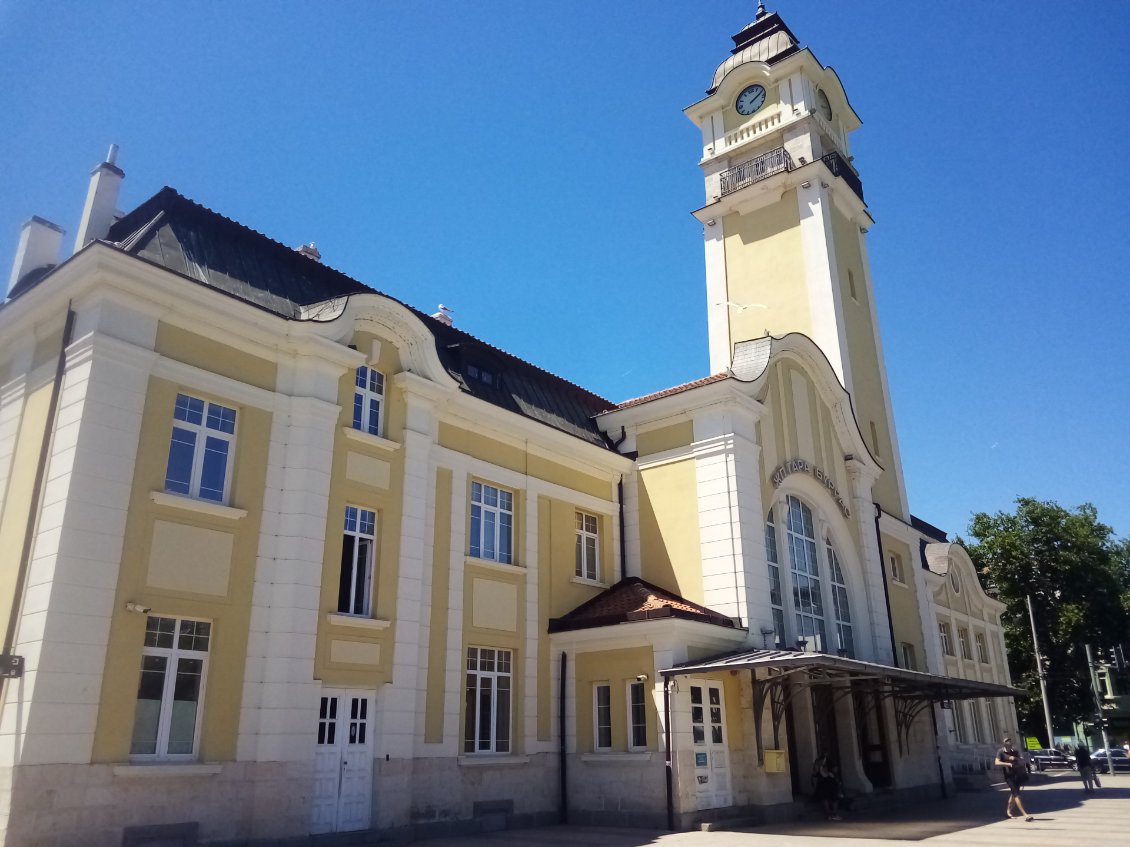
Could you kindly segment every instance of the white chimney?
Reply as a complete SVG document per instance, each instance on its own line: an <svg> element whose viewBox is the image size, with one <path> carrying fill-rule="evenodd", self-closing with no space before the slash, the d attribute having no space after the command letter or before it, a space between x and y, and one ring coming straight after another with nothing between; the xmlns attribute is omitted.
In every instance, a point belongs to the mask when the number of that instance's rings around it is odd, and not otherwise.
<svg viewBox="0 0 1130 847"><path fill-rule="evenodd" d="M34 215L22 227L19 242L5 296L7 296L16 285L29 271L58 262L64 230L56 224Z"/></svg>
<svg viewBox="0 0 1130 847"><path fill-rule="evenodd" d="M310 242L309 244L303 244L294 249L301 254L316 261L321 261L321 255L314 242Z"/></svg>
<svg viewBox="0 0 1130 847"><path fill-rule="evenodd" d="M93 171L84 208L75 243L74 252L77 252L89 242L106 236L117 216L117 201L124 172L115 165L119 146L115 144L111 144L106 160Z"/></svg>

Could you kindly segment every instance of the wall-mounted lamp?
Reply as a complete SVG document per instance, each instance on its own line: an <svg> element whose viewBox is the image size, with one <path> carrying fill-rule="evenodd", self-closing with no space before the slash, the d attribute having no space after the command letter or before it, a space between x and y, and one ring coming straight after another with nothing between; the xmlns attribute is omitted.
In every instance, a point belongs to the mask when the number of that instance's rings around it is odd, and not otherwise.
<svg viewBox="0 0 1130 847"><path fill-rule="evenodd" d="M646 673L643 673L636 675L636 681L643 682L649 680L649 675Z"/></svg>
<svg viewBox="0 0 1130 847"><path fill-rule="evenodd" d="M809 181L805 181L800 183L800 187L806 189L810 188L811 186L811 182Z"/></svg>
<svg viewBox="0 0 1130 847"><path fill-rule="evenodd" d="M142 614L149 614L151 611L151 607L133 602L126 602L125 609L130 612Z"/></svg>
<svg viewBox="0 0 1130 847"><path fill-rule="evenodd" d="M714 219L709 219L705 222L707 227L712 227L716 225L716 220Z"/></svg>
<svg viewBox="0 0 1130 847"><path fill-rule="evenodd" d="M804 637L796 639L796 650L800 652L806 652L807 645L807 641Z"/></svg>
<svg viewBox="0 0 1130 847"><path fill-rule="evenodd" d="M765 649L769 649L769 636L775 633L774 627L768 626L762 626L760 629L760 633L763 638L763 644Z"/></svg>

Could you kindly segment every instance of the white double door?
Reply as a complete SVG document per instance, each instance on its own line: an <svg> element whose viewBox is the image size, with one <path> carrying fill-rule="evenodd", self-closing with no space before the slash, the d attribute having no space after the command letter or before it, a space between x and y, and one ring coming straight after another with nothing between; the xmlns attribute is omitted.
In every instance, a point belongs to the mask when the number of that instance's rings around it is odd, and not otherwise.
<svg viewBox="0 0 1130 847"><path fill-rule="evenodd" d="M704 681L690 681L689 689L692 747L694 759L694 771L698 809L720 808L733 805L724 706L723 688L721 684Z"/></svg>
<svg viewBox="0 0 1130 847"><path fill-rule="evenodd" d="M311 833L342 832L369 829L371 816L373 753L372 730L373 692L324 689L320 698L315 755L314 791Z"/></svg>

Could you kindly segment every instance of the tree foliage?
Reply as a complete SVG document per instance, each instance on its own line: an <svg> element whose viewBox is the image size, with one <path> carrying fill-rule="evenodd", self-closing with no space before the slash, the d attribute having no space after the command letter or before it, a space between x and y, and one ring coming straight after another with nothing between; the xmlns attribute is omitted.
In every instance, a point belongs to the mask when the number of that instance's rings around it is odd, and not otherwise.
<svg viewBox="0 0 1130 847"><path fill-rule="evenodd" d="M1097 510L1089 503L1070 511L1052 502L1018 497L1015 512L977 513L969 526L974 543L964 542L986 590L1007 605L1002 620L1013 683L1030 694L1017 702L1018 717L1024 732L1042 737L1046 733L1026 598L1031 597L1040 651L1045 658L1049 699L1055 732L1068 735L1074 723L1088 718L1095 712L1084 644L1099 649L1130 640L1130 541L1114 539L1111 528L1098 520Z"/></svg>

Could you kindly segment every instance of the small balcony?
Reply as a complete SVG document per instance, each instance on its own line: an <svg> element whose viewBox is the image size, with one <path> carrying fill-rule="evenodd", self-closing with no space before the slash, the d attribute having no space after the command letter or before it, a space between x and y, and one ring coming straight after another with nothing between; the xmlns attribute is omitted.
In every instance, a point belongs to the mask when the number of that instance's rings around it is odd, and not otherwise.
<svg viewBox="0 0 1130 847"><path fill-rule="evenodd" d="M842 178L860 200L865 202L861 180L850 164L837 152L832 152L822 157L821 161L827 166L833 175Z"/></svg>
<svg viewBox="0 0 1130 847"><path fill-rule="evenodd" d="M723 197L778 173L790 171L794 168L791 158L786 150L782 146L719 173L721 193Z"/></svg>

